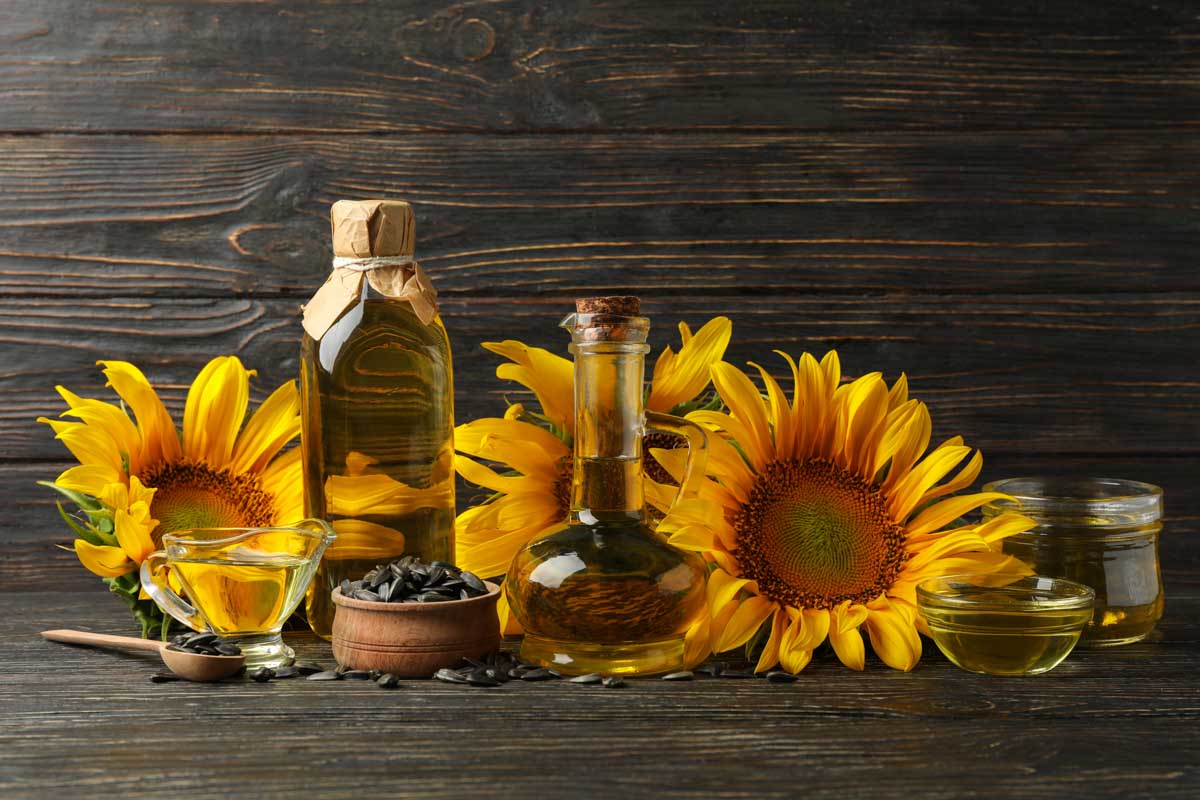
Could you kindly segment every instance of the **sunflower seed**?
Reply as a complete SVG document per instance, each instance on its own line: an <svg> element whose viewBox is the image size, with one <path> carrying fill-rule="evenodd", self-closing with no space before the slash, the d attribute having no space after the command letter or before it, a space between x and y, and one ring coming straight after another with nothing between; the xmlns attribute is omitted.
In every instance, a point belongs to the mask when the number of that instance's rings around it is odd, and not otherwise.
<svg viewBox="0 0 1200 800"><path fill-rule="evenodd" d="M434 592L423 592L416 597L417 601L423 603L428 603L445 602L453 599Z"/></svg>
<svg viewBox="0 0 1200 800"><path fill-rule="evenodd" d="M322 671L307 675L307 680L314 681L324 681L341 680L341 674L335 671Z"/></svg>
<svg viewBox="0 0 1200 800"><path fill-rule="evenodd" d="M501 685L501 682L492 677L487 674L485 669L477 669L468 673L467 678L468 683L475 686L493 687Z"/></svg>
<svg viewBox="0 0 1200 800"><path fill-rule="evenodd" d="M428 572L426 584L429 585L438 585L446 575L446 570L439 566L431 566Z"/></svg>
<svg viewBox="0 0 1200 800"><path fill-rule="evenodd" d="M694 679L694 672L687 670L683 670L663 675L661 679L665 681L690 681Z"/></svg>
<svg viewBox="0 0 1200 800"><path fill-rule="evenodd" d="M464 583L471 589L480 593L487 593L487 587L481 579L471 572L463 570L459 576Z"/></svg>
<svg viewBox="0 0 1200 800"><path fill-rule="evenodd" d="M794 674L783 671L772 671L767 673L766 678L768 682L775 683L795 683L799 678Z"/></svg>
<svg viewBox="0 0 1200 800"><path fill-rule="evenodd" d="M154 683L159 683L176 682L182 680L178 675L168 672L160 672L152 674L150 680Z"/></svg>
<svg viewBox="0 0 1200 800"><path fill-rule="evenodd" d="M586 684L593 684L602 682L604 678L600 673L589 673L567 679L569 683Z"/></svg>
<svg viewBox="0 0 1200 800"><path fill-rule="evenodd" d="M262 683L268 682L275 677L275 670L268 667L260 667L249 674L249 677L254 681Z"/></svg>
<svg viewBox="0 0 1200 800"><path fill-rule="evenodd" d="M625 680L619 676L610 676L602 678L602 684L604 688L620 688L625 686L626 684Z"/></svg>
<svg viewBox="0 0 1200 800"><path fill-rule="evenodd" d="M350 596L354 588L351 586L351 582L347 579L343 579L339 584L339 588L343 596L348 597Z"/></svg>
<svg viewBox="0 0 1200 800"><path fill-rule="evenodd" d="M352 669L347 671L342 674L343 679L358 680L368 680L372 677L369 671Z"/></svg>
<svg viewBox="0 0 1200 800"><path fill-rule="evenodd" d="M286 679L295 677L301 674L299 670L293 666L286 666L275 669L275 679Z"/></svg>
<svg viewBox="0 0 1200 800"><path fill-rule="evenodd" d="M219 654L227 656L238 656L242 654L241 649L237 646L230 643L220 643L215 648Z"/></svg>
<svg viewBox="0 0 1200 800"><path fill-rule="evenodd" d="M717 677L721 676L728 665L724 662L710 662L695 669L694 673Z"/></svg>
<svg viewBox="0 0 1200 800"><path fill-rule="evenodd" d="M523 681L541 681L554 679L558 677L551 670L543 668L536 668L526 672L520 676Z"/></svg>
<svg viewBox="0 0 1200 800"><path fill-rule="evenodd" d="M352 598L355 599L371 602L375 602L379 601L379 596L373 591L363 589L353 590Z"/></svg>
<svg viewBox="0 0 1200 800"><path fill-rule="evenodd" d="M380 602L388 602L393 592L393 584L385 581L376 589Z"/></svg>
<svg viewBox="0 0 1200 800"><path fill-rule="evenodd" d="M730 669L726 669L720 673L720 677L731 679L747 679L757 677L755 673L751 671L736 670Z"/></svg>
<svg viewBox="0 0 1200 800"><path fill-rule="evenodd" d="M377 681L376 681L379 686L386 689L393 689L398 687L400 682L399 677L394 674L386 673L379 677Z"/></svg>
<svg viewBox="0 0 1200 800"><path fill-rule="evenodd" d="M434 678L447 683L462 684L468 683L468 679L457 671L445 668L439 670L435 673Z"/></svg>

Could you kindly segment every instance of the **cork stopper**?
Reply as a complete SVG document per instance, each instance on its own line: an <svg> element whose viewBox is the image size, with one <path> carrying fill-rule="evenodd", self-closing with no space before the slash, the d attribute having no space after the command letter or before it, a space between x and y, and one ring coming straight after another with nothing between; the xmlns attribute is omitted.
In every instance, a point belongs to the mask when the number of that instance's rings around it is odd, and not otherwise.
<svg viewBox="0 0 1200 800"><path fill-rule="evenodd" d="M640 299L635 296L602 296L604 297L580 298L575 300L577 312L581 314L606 314L622 316L638 316L640 312Z"/></svg>
<svg viewBox="0 0 1200 800"><path fill-rule="evenodd" d="M570 318L574 320L573 331L577 341L590 342L609 341L613 342L644 341L648 327L646 320L640 317L640 299L635 296L605 296L576 299L577 314Z"/></svg>
<svg viewBox="0 0 1200 800"><path fill-rule="evenodd" d="M411 207L407 202L392 200L338 200L331 208L333 255L342 257L359 258L413 255L415 244L415 218Z"/></svg>

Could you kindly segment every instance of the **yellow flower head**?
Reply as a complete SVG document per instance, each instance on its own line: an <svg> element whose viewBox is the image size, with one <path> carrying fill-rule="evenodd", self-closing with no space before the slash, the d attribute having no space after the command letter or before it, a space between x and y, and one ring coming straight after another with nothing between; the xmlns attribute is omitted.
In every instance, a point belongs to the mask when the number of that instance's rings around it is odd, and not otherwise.
<svg viewBox="0 0 1200 800"><path fill-rule="evenodd" d="M466 480L497 493L491 500L460 514L456 522L457 558L461 567L486 577L503 575L517 552L537 534L568 516L572 473L572 440L574 424L574 382L572 362L546 350L511 340L499 343L485 343L483 347L511 360L497 368L497 377L516 381L535 393L541 413L531 412L518 403L510 406L504 418L484 418L461 425L455 430L456 468ZM678 353L667 347L657 359L646 403L648 409L662 412L687 410L709 387L709 367L722 359L731 337L731 321L717 316L693 335L686 324L679 324L682 341ZM502 594L500 612L506 633L519 633ZM659 488L648 486L648 496L657 497L665 493ZM481 461L501 466L499 472Z"/></svg>
<svg viewBox="0 0 1200 800"><path fill-rule="evenodd" d="M878 372L842 385L838 355L831 351L819 362L806 352L798 362L785 355L795 381L791 401L769 372L755 364L766 388L766 398L747 376L728 363L713 366L712 379L729 412L696 411L688 417L712 430L706 479L698 499L680 504L660 528L673 544L703 553L715 566L708 584L712 649L718 653L744 645L765 623L770 629L756 669L765 670L779 663L793 673L807 665L815 648L828 639L844 665L860 671L865 664L863 626L877 655L891 667L907 671L915 666L922 652L914 589L922 579L952 573L1027 572L1023 564L999 552L999 540L1032 527L1034 522L1016 513L945 529L965 514L1002 495L985 493L947 497L974 483L983 460L956 436L927 453L932 423L926 405L908 398L904 375L889 389ZM683 465L678 453L654 453L676 475ZM951 479L941 482L966 459L966 464Z"/></svg>
<svg viewBox="0 0 1200 800"><path fill-rule="evenodd" d="M249 377L255 373L245 369L236 356L214 358L202 370L188 391L181 435L159 397L141 371L128 362L100 361L110 386L123 401L124 407L78 396L61 386L57 389L69 407L62 415L73 420L41 418L80 462L60 475L53 485L83 502L90 516L107 524L76 529L84 538L75 539L74 549L84 566L101 577L114 578L134 571L159 544L163 533L184 528L262 526L291 523L303 516L300 450L278 453L300 433L299 396L294 382L286 382L270 395L243 427L249 401Z"/></svg>

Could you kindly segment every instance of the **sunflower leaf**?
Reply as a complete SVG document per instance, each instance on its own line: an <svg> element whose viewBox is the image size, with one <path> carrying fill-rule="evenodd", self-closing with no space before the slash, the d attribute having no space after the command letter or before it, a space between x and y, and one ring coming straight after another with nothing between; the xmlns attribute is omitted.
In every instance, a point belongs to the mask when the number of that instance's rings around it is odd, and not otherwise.
<svg viewBox="0 0 1200 800"><path fill-rule="evenodd" d="M56 502L56 507L61 517L78 538L82 539L93 545L101 546L111 544L96 532L89 528L82 525L64 509L62 502Z"/></svg>
<svg viewBox="0 0 1200 800"><path fill-rule="evenodd" d="M103 505L97 500L85 494L59 486L51 481L37 481L38 485L44 486L54 490L60 493L69 499L74 503L82 510L89 512L103 510Z"/></svg>

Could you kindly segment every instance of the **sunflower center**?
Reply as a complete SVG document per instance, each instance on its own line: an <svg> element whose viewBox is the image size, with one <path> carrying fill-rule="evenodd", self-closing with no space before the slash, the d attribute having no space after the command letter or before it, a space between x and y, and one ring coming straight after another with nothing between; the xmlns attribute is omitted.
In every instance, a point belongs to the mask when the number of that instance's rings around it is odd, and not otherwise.
<svg viewBox="0 0 1200 800"><path fill-rule="evenodd" d="M160 523L152 535L156 545L160 544L161 534L183 529L233 527L263 527L272 524L274 515L274 497L263 489L257 476L246 474L234 474L227 470L215 470L204 464L177 462L162 466L147 475L143 481L146 486L157 489L153 502L153 515Z"/></svg>
<svg viewBox="0 0 1200 800"><path fill-rule="evenodd" d="M880 489L828 461L773 461L760 475L747 501L733 523L737 534L737 557L744 576L756 580L763 595L792 607L831 608L846 600L867 604L892 585L906 561L903 527L890 518Z"/></svg>

